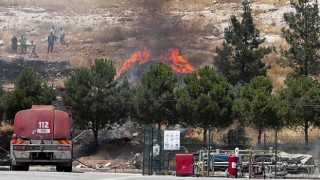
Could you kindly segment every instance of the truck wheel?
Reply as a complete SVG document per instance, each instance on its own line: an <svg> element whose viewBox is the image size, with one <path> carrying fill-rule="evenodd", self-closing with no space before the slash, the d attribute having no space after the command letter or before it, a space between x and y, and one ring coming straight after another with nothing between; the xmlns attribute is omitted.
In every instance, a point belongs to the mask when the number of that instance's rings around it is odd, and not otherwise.
<svg viewBox="0 0 320 180"><path fill-rule="evenodd" d="M72 172L72 165L68 166L61 166L57 165L56 167L56 171L59 172Z"/></svg>
<svg viewBox="0 0 320 180"><path fill-rule="evenodd" d="M29 164L24 164L26 165L22 166L22 170L25 171L29 171Z"/></svg>
<svg viewBox="0 0 320 180"><path fill-rule="evenodd" d="M59 172L63 172L64 169L63 166L61 166L57 165L56 167L56 171Z"/></svg>
<svg viewBox="0 0 320 180"><path fill-rule="evenodd" d="M11 171L18 171L20 166L15 165L11 165L10 168Z"/></svg>
<svg viewBox="0 0 320 180"><path fill-rule="evenodd" d="M69 166L65 166L64 169L65 172L72 172L72 164Z"/></svg>
<svg viewBox="0 0 320 180"><path fill-rule="evenodd" d="M304 169L299 169L299 174L308 174L308 170L303 168Z"/></svg>
<svg viewBox="0 0 320 180"><path fill-rule="evenodd" d="M15 171L28 171L29 169L29 164L24 164L26 165L12 165L10 166L10 170Z"/></svg>

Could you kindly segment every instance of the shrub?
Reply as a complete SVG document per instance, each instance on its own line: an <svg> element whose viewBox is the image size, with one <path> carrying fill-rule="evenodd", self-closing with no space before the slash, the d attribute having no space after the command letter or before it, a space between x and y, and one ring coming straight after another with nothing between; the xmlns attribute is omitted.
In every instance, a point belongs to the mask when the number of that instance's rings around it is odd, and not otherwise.
<svg viewBox="0 0 320 180"><path fill-rule="evenodd" d="M240 126L238 126L234 129L230 129L227 134L228 135L223 136L221 142L225 147L227 149L234 149L237 147L241 149L247 149L250 145L250 141L246 134L244 127Z"/></svg>

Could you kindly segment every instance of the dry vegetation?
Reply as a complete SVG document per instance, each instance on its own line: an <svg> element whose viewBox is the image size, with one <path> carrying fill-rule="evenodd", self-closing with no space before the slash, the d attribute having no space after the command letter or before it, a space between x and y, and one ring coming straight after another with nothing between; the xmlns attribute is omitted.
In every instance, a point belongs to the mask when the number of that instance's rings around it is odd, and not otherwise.
<svg viewBox="0 0 320 180"><path fill-rule="evenodd" d="M2 122L1 121L0 130L0 135L1 139L0 144L0 158L1 160L1 156L4 152L5 153L3 149L2 148L6 149L7 151L9 148L9 143L13 133L13 126L9 124Z"/></svg>
<svg viewBox="0 0 320 180"><path fill-rule="evenodd" d="M197 10L202 9L211 5L212 5L212 0L188 0L174 1L175 0L171 1L169 5L168 6L175 8L184 8L192 10Z"/></svg>
<svg viewBox="0 0 320 180"><path fill-rule="evenodd" d="M9 124L2 122L1 121L0 131L3 132L13 132L13 126Z"/></svg>
<svg viewBox="0 0 320 180"><path fill-rule="evenodd" d="M152 4L156 6L166 4L162 7L170 8L168 7L175 8L184 8L192 10L199 10L212 5L214 1L210 0L134 0L136 1L128 0L107 0L109 1L103 0L68 0L68 7L65 0L57 0L53 1L49 0L40 0L42 1L34 0L1 0L0 5L3 6L21 6L25 7L30 6L37 6L52 10L56 9L67 10L71 10L77 12L86 12L95 6L99 6L103 8L107 8L115 5L116 4L121 4L121 8L126 9L134 8L138 7L142 4ZM278 1L270 0L253 0L250 2L257 3L275 3L281 6L286 4L289 0L276 0ZM239 3L239 0L216 0L215 2L223 4L226 3Z"/></svg>
<svg viewBox="0 0 320 180"><path fill-rule="evenodd" d="M104 49L112 48L110 51L123 48L120 46L126 46L127 40L131 38L143 37L144 32L135 27L106 27L102 29L96 28L90 29L90 28L71 26L67 24L62 27L67 31L66 39L72 45L69 47L63 47L57 44L55 48L62 53L44 58L53 58L58 55L65 56L70 62L70 67L73 69L89 66L88 56L93 56L106 57L110 54ZM231 3L239 3L239 0L149 0L137 0L133 1L129 0L69 0L67 6L65 0L44 0L40 1L36 0L0 0L0 6L5 7L15 6L28 7L35 6L42 7L50 11L70 12L87 13L96 7L103 8L109 8L119 4L118 9L135 11L135 9L141 9L142 5L158 7L170 9L189 9L194 11L198 10L202 10L207 7L214 6L214 3L224 4ZM197 66L210 65L212 64L214 52L221 44L221 40L215 40L206 44L196 45L203 47L204 51L199 51L191 49L184 51L184 56L193 64ZM268 74L274 82L276 89L283 86L283 82L287 73L290 72L290 68L283 68L276 64L279 54L273 53L263 60L272 68L268 70ZM37 45L38 54L46 54L47 48L46 42L42 42L42 39L45 39L52 24L51 22L45 21L37 25L39 37L30 36L29 40L33 40ZM181 27L182 34L196 35L200 31L205 34L211 34L218 36L217 32L212 32L214 25L200 29L189 23L185 27ZM255 26L264 34L281 34L281 27L275 24L270 25L257 21ZM28 30L21 27L16 32L4 31L0 33L0 38L6 42L10 41L13 34L22 34ZM118 68L122 65L122 61L130 56L127 52L118 52L117 57L110 57L119 61L114 61ZM288 0L252 0L253 3L271 3L282 6L288 3ZM265 10L257 8L252 10L254 15L265 13ZM285 47L289 46L282 41L278 41L273 44L278 47ZM93 39L96 45L82 43L82 40ZM122 41L125 45L111 47L110 45ZM179 42L181 47L186 46L182 43L191 43L187 41L185 42ZM10 48L8 45L6 52L10 53ZM73 50L76 53L70 54ZM168 26L168 31L171 29ZM88 52L86 54L81 52Z"/></svg>
<svg viewBox="0 0 320 180"><path fill-rule="evenodd" d="M0 5L3 6L20 6L25 7L32 6L36 6L45 8L49 10L54 10L58 9L63 10L71 10L77 12L86 12L92 8L98 5L100 5L102 8L111 6L117 3L121 2L125 2L126 0L122 1L116 0L107 0L109 1L101 0L68 0L68 5L66 5L66 1L64 0L53 0L55 1L49 0L40 0L42 1L36 0L22 0L24 1L18 0L1 0Z"/></svg>
<svg viewBox="0 0 320 180"><path fill-rule="evenodd" d="M299 128L292 129L288 128L284 128L278 131L278 143L284 145L288 145L289 148L294 146L296 145L300 145L304 144L304 133L303 129L298 127ZM211 135L213 136L213 140L215 144L219 144L221 143L223 138L227 135L230 129L234 129L238 127L238 123L233 123L231 126L224 130L220 131L218 131L214 130ZM246 127L245 130L246 134L244 135L249 138L250 144L254 149L257 144L258 140L258 138L257 140L258 130L251 127ZM267 130L263 131L261 142L264 143L264 134L266 138L265 141L266 145L274 146L275 138L275 129L265 129ZM311 127L308 132L309 138L309 142L313 142L318 140L319 138L319 128ZM195 133L191 138L196 139L200 141L203 141L203 129L199 128L193 130L198 133ZM209 138L208 136L207 139Z"/></svg>
<svg viewBox="0 0 320 180"><path fill-rule="evenodd" d="M70 68L73 69L86 68L90 66L90 61L89 63L88 59L85 58L80 56L73 56L69 61Z"/></svg>
<svg viewBox="0 0 320 180"><path fill-rule="evenodd" d="M251 2L260 3L275 3L281 6L282 6L288 3L290 1L288 0L254 0Z"/></svg>
<svg viewBox="0 0 320 180"><path fill-rule="evenodd" d="M68 55L68 52L74 51L79 53L69 55L70 67L74 69L82 67L89 67L88 55L96 56L96 54L103 57L109 55L103 50L109 48L105 44L112 42L122 42L128 39L144 36L144 32L135 27L106 27L103 29L96 28L92 29L81 27L82 28L68 25L63 26L67 33L66 40L70 41L72 47L62 47L56 44L55 48L63 55ZM205 7L214 6L213 2L222 4L233 3L239 3L239 0L218 0L214 1L210 0L138 0L134 1L128 0L69 0L67 7L64 0L44 0L40 1L34 0L2 0L0 3L1 6L19 6L23 7L34 6L42 7L48 10L59 10L59 12L68 11L72 11L80 13L87 13L96 7L105 8L112 7L118 4L120 9L133 11L143 5L152 6L170 9L189 9L193 11L205 9ZM191 49L184 52L187 59L193 64L197 66L212 65L213 57L208 52L214 53L217 47L221 46L221 41L212 41L203 47L207 50L201 52ZM276 62L279 58L279 54L273 53L263 60L272 68L268 70L269 77L274 81L274 85L276 89L283 87L283 83L286 75L291 70L288 68L281 68ZM37 45L37 50L39 54L46 54L47 48L47 44L40 39L46 38L46 35L53 24L45 21L37 25L38 33L42 37L30 37L30 40L34 40ZM264 34L281 34L281 27L275 24L270 25L257 21L255 26ZM207 34L213 33L213 35L217 36L216 32L211 32L214 26L203 29L197 28L191 24L187 24L182 28L183 34L196 34L200 31ZM252 0L253 3L275 3L280 6L284 5L289 1L285 0L272 1L274 0ZM117 68L121 67L122 61L129 56L128 52L121 52L118 57L112 57L112 59L118 59L121 61L115 61ZM12 32L5 31L0 33L0 37L5 41L9 41L13 34ZM287 45L282 41L274 42L274 46L287 48ZM257 8L252 10L254 15L265 13L265 10ZM96 45L87 44L80 42L89 39L93 39ZM22 28L13 33L17 34L22 34L28 30ZM5 51L10 52L10 47L7 47ZM86 54L80 52L90 52ZM167 28L170 32L170 27Z"/></svg>
<svg viewBox="0 0 320 180"><path fill-rule="evenodd" d="M75 69L84 67L88 67L92 63L92 59L88 59L88 54L81 54L85 51L95 55L95 53L101 56L107 57L108 53L106 49L110 51L117 51L119 57L112 57L117 67L120 67L123 59L129 57L131 51L122 47L129 46L134 46L134 43L130 40L135 38L139 41L144 32L139 31L133 27L127 28L111 27L107 27L103 29L89 29L82 27L73 27L69 25L64 25L67 33L66 40L70 41L71 47L63 47L59 45L55 46L61 53L61 57L69 55L68 52L76 52L68 57L71 69ZM32 6L37 6L42 7L50 11L54 11L58 9L62 12L66 11L68 12L87 13L95 7L106 8L115 6L116 4L120 5L118 10L130 10L141 9L141 4L149 4L158 7L176 9L202 10L207 7L214 5L212 0L68 0L68 6L66 6L66 0L22 0L0 0L0 7L19 6L25 7ZM199 66L208 65L212 65L212 61L216 48L221 45L221 40L215 40L208 43L199 45L205 47L205 51L201 51L190 49L184 51L187 59L193 64ZM268 76L273 80L276 91L284 86L284 82L286 75L292 70L289 68L283 68L278 65L276 61L280 58L279 51L271 54L264 59L264 62L272 68L268 70ZM268 25L261 22L255 22L257 27L264 35L269 34L281 34L281 27L275 24ZM293 130L282 130L279 134L279 139L296 141L300 142L302 134L298 137L295 135L302 130L295 131ZM45 38L52 24L48 22L43 22L37 26L41 38ZM23 28L15 32L1 31L0 38L8 42L11 38L13 34L22 34L28 30ZM34 38L37 45L38 52L46 54L47 48L47 44L37 37L31 37L30 39ZM281 6L287 4L288 0L253 0L254 3L272 3ZM188 33L195 35L198 29L192 24L188 24L182 33ZM272 43L278 48L280 47L287 48L288 46L283 40ZM239 3L239 0L216 0L217 3ZM247 131L250 137L255 137L258 131L248 128ZM96 45L81 43L81 40L94 39ZM253 14L256 15L266 12L262 9L253 9ZM212 26L202 29L206 35L211 33ZM268 137L273 137L274 133L272 129L266 133ZM182 47L193 42L187 41L181 41ZM214 137L221 138L223 133L217 132ZM318 131L316 128L309 132L315 137L312 133ZM150 36L150 44L158 40L154 40ZM256 138L252 138L252 142L256 143ZM1 126L1 128L10 128L6 126ZM6 51L10 51L9 46ZM216 36L219 34L212 34Z"/></svg>
<svg viewBox="0 0 320 180"><path fill-rule="evenodd" d="M266 34L279 34L280 36L281 32L281 28L283 27L273 24L271 24L271 25L263 23L258 21L259 22L255 22L256 26L256 28L260 30L260 31L263 30L263 33Z"/></svg>

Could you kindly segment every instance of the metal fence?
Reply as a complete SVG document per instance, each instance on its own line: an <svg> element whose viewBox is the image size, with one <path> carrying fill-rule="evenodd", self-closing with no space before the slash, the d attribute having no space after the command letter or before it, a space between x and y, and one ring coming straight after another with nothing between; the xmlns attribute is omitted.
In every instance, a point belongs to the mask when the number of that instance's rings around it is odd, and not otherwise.
<svg viewBox="0 0 320 180"><path fill-rule="evenodd" d="M271 150L278 152L277 156L283 155L283 153L293 155L308 155L312 156L311 161L316 167L318 164L320 150L319 141L320 143L319 133L315 132L309 133L309 143L305 144L305 138L304 134L298 131L292 134L286 134L281 131L275 130L261 131L260 143L257 142L258 136L257 131L249 133L244 130L244 128L230 128L229 130L222 132L215 132L208 130L205 143L202 139L190 137L190 129L175 129L180 130L181 134L180 141L180 150L168 151L163 149L163 141L164 131L150 126L144 126L144 141L143 164L143 175L160 174L168 174L174 172L176 168L175 160L176 154L191 153L197 154L197 153L210 150L212 153L218 149L223 150L227 150L231 152L237 147L243 150L250 149L254 154L254 151L263 150L267 152ZM156 148L159 148L158 154L154 153ZM221 138L217 139L217 133L218 133ZM302 162L295 162L297 166ZM317 173L317 168L312 173ZM191 133L198 133L196 132L191 132ZM310 173L312 172L305 172Z"/></svg>

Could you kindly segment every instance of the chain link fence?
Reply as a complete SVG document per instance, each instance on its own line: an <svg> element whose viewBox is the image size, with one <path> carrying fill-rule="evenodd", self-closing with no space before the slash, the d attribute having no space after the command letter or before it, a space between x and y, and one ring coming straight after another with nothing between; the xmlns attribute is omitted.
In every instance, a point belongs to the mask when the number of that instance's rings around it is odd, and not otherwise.
<svg viewBox="0 0 320 180"><path fill-rule="evenodd" d="M313 131L308 134L308 145L305 141L305 135L299 131L292 131L289 133L285 130L264 130L258 131L238 126L231 128L227 130L218 132L212 129L208 129L205 138L203 135L203 129L173 129L180 131L180 150L171 150L173 151L164 150L163 143L164 130L160 130L150 126L145 126L144 131L143 173L144 175L159 174L171 174L175 172L176 168L175 158L177 154L191 153L196 154L207 151L214 152L218 149L222 152L234 152L235 148L239 148L241 150L249 150L254 154L259 151L267 153L272 151L277 153L278 161L287 163L286 165L289 177L293 174L309 174L318 175L318 165L320 149L319 142L320 141L319 134L316 130ZM311 170L307 168L300 168L301 164L312 165Z"/></svg>

